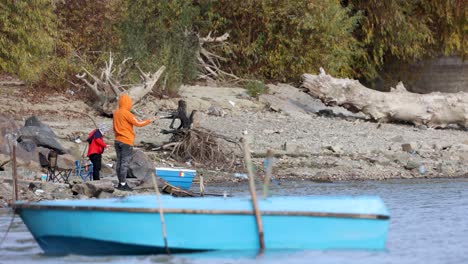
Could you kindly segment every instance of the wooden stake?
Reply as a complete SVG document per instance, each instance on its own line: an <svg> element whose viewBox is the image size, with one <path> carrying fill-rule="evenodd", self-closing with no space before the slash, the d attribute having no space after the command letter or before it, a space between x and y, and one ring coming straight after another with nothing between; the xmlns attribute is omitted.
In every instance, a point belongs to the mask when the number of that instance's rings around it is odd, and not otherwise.
<svg viewBox="0 0 468 264"><path fill-rule="evenodd" d="M160 194L157 182L156 175L157 177L156 170L154 170L152 174L152 179L153 183L156 193L158 202L158 206L160 217L162 230L165 248L167 254L169 255L170 253L167 240L166 226L165 223L163 210L161 201L160 196L162 194Z"/></svg>
<svg viewBox="0 0 468 264"><path fill-rule="evenodd" d="M266 171L263 188L263 196L265 199L268 195L269 185L272 173L273 154L273 150L269 149L267 151L266 161L267 165L265 169Z"/></svg>
<svg viewBox="0 0 468 264"><path fill-rule="evenodd" d="M265 248L263 228L261 216L258 206L255 187L255 182L250 153L250 149L248 139L248 137L244 137L242 141L244 146L245 165L247 169L249 177L249 185L252 201L254 211L257 225L259 240L260 248L260 252L263 252Z"/></svg>
<svg viewBox="0 0 468 264"><path fill-rule="evenodd" d="M203 176L200 176L200 194L203 198L204 194L204 189Z"/></svg>
<svg viewBox="0 0 468 264"><path fill-rule="evenodd" d="M14 141L12 145L12 168L13 186L13 202L18 201L18 187L17 170L16 151L16 140Z"/></svg>

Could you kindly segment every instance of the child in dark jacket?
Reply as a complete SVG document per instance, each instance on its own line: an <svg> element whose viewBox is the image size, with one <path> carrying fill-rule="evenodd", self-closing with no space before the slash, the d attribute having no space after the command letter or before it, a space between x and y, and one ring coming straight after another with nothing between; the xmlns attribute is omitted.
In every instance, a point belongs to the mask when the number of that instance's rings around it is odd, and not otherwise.
<svg viewBox="0 0 468 264"><path fill-rule="evenodd" d="M99 128L94 130L88 135L87 142L89 143L89 147L87 156L88 156L93 165L93 180L100 180L100 174L101 166L102 154L107 146L104 142L103 139L104 129L99 129Z"/></svg>

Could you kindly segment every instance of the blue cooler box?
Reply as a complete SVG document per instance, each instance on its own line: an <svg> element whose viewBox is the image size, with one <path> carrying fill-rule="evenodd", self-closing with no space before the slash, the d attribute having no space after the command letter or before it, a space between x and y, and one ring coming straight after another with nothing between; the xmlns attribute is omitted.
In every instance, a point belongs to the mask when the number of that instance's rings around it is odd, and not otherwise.
<svg viewBox="0 0 468 264"><path fill-rule="evenodd" d="M156 172L157 176L165 180L170 184L179 188L187 190L189 189L196 174L196 170L185 169L169 168L156 168Z"/></svg>

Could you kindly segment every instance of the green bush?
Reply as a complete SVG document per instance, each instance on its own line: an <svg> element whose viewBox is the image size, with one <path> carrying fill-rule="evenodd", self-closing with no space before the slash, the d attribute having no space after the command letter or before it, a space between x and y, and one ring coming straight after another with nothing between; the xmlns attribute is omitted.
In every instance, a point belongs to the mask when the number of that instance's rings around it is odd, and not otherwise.
<svg viewBox="0 0 468 264"><path fill-rule="evenodd" d="M54 38L56 31L55 17L52 6L48 0L39 0L35 1L0 1L0 71L14 74L23 80L31 83L39 80L44 72L44 64L47 64L54 49Z"/></svg>
<svg viewBox="0 0 468 264"><path fill-rule="evenodd" d="M243 87L247 90L247 94L252 97L257 98L262 94L264 94L268 93L268 89L266 85L263 82L254 80L255 81L250 81L246 82L245 86Z"/></svg>
<svg viewBox="0 0 468 264"><path fill-rule="evenodd" d="M344 8L340 5L340 1L332 0L313 1L307 0L299 0L295 1L283 0L276 1L268 0L248 0L242 1L220 0L215 2L213 12L221 15L213 24L217 32L230 32L231 49L225 52L224 56L229 58L224 67L240 76L253 75L258 78L279 81L299 81L302 74L318 72L320 67L325 68L328 73L338 77L348 77L353 76L355 72L353 66L356 57L362 56L364 52L361 46L353 36L353 30L358 27L361 16L360 12L352 14L350 8Z"/></svg>
<svg viewBox="0 0 468 264"><path fill-rule="evenodd" d="M167 66L161 78L160 86L165 89L162 92L169 94L174 94L182 83L187 83L195 79L198 73L197 54L199 46L197 40L194 29L199 20L200 9L191 1L187 0L133 0L127 2L124 19L119 26L122 40L121 47L121 53L125 55L133 58L141 64L143 68L154 71L161 65Z"/></svg>

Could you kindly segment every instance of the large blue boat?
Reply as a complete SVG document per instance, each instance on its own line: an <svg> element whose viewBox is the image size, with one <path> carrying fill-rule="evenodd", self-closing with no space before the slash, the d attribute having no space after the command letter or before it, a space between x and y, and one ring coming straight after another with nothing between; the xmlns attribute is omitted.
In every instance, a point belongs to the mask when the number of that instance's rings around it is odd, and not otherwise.
<svg viewBox="0 0 468 264"><path fill-rule="evenodd" d="M16 202L14 207L44 252L50 254L112 255L119 254L157 254L166 252L157 197L149 195L107 199L41 201L33 203ZM343 249L365 249L384 250L389 226L389 214L381 198L370 196L346 197L314 196L302 197L272 197L258 201L264 233L265 250ZM230 198L216 197L194 198L179 198L162 195L161 200L167 235L167 249L172 253L180 253L223 250L259 250L259 239L256 220L250 198Z"/></svg>

